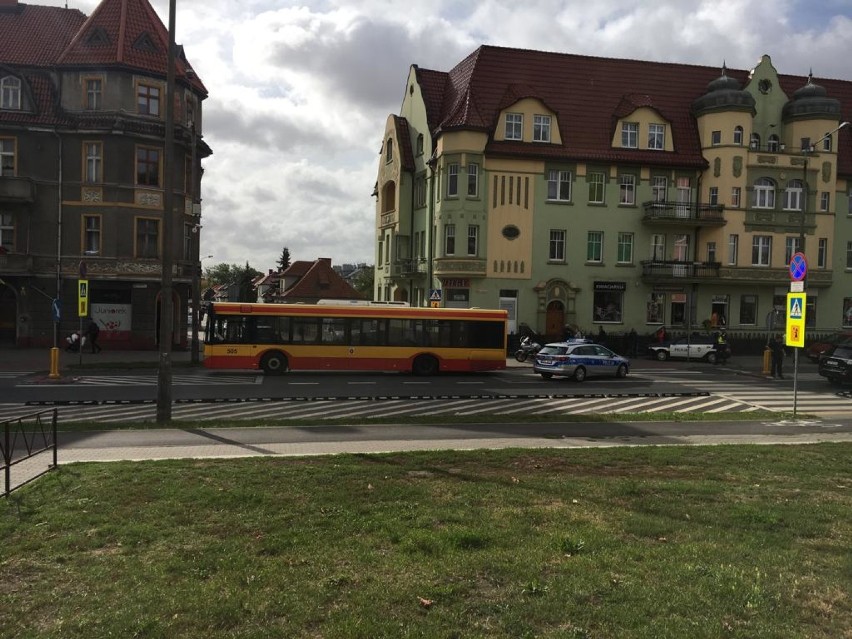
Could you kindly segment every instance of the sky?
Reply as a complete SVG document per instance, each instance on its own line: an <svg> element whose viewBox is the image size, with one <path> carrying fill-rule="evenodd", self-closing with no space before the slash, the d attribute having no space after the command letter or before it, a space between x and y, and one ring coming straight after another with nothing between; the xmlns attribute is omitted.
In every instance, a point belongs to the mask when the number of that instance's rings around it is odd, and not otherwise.
<svg viewBox="0 0 852 639"><path fill-rule="evenodd" d="M293 260L332 259L333 264L375 262L375 200L372 196L386 118L400 111L410 65L446 72L482 44L596 56L750 69L767 53L779 73L852 80L852 0L524 0L428 0L304 0L176 0L176 40L210 93L203 103L203 135L214 154L203 162L201 258L205 269L220 263L249 265L263 272L274 268L285 246ZM90 15L100 0L26 0L32 4L67 6ZM166 26L169 0L150 0Z"/></svg>

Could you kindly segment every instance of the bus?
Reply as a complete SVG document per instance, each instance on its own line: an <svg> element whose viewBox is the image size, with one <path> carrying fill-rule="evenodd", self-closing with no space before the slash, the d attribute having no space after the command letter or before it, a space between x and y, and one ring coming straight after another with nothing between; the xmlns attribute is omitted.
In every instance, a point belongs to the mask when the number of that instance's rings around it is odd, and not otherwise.
<svg viewBox="0 0 852 639"><path fill-rule="evenodd" d="M436 308L422 308L382 305L229 303L210 303L205 326L204 349L204 366L215 369L259 369L272 376L296 370L347 371L395 371L426 375L441 373L497 370L506 368L507 338L507 310Z"/></svg>

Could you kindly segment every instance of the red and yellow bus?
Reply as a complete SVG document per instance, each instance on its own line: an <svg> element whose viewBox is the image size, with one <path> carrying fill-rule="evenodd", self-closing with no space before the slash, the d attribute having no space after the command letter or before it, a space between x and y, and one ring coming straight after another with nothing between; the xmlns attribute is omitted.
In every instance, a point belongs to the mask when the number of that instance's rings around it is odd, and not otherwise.
<svg viewBox="0 0 852 639"><path fill-rule="evenodd" d="M211 303L205 326L204 365L210 368L261 369L267 374L281 374L289 370L400 371L429 376L440 372L485 371L506 368L506 310L427 308L388 305Z"/></svg>

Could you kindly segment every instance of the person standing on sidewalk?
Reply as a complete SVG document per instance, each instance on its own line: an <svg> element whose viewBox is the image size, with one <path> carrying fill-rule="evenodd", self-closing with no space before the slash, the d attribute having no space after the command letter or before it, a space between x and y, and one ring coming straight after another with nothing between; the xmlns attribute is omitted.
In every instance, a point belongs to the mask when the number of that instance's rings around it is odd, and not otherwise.
<svg viewBox="0 0 852 639"><path fill-rule="evenodd" d="M784 347L781 335L776 335L774 339L770 342L769 346L771 353L771 370L773 378L784 379L783 372L783 362L785 355Z"/></svg>
<svg viewBox="0 0 852 639"><path fill-rule="evenodd" d="M86 330L86 335L91 347L91 353L94 354L98 353L102 350L100 345L97 342L100 330L96 321L92 318L90 318Z"/></svg>

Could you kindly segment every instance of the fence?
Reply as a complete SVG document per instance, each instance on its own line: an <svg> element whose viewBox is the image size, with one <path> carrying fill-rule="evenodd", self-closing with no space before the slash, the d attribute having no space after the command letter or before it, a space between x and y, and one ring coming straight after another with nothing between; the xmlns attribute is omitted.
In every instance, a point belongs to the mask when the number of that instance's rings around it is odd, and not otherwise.
<svg viewBox="0 0 852 639"><path fill-rule="evenodd" d="M57 427L58 409L55 408L0 422L3 431L0 446L4 484L3 496L7 497L14 490L34 480L57 466Z"/></svg>

